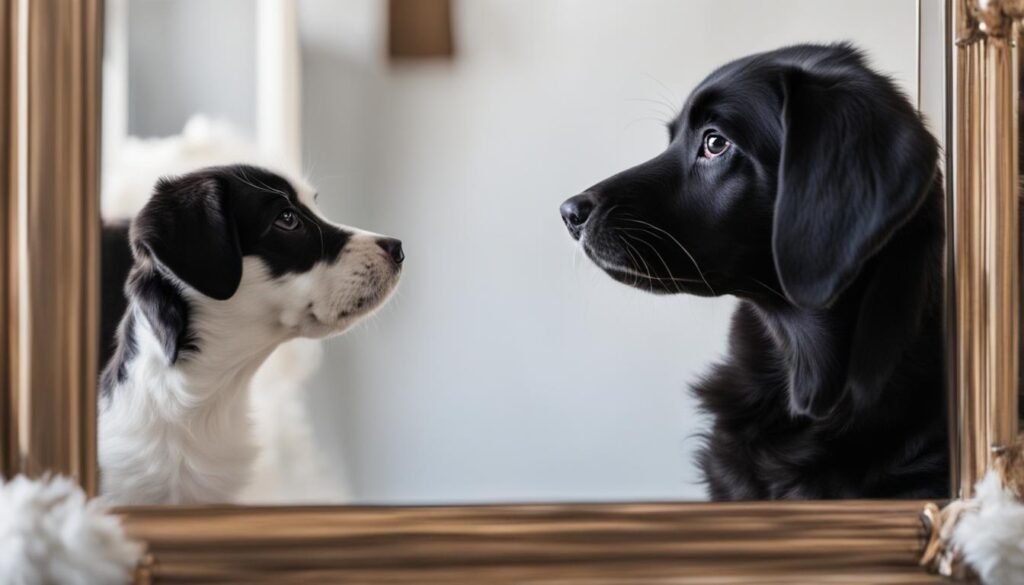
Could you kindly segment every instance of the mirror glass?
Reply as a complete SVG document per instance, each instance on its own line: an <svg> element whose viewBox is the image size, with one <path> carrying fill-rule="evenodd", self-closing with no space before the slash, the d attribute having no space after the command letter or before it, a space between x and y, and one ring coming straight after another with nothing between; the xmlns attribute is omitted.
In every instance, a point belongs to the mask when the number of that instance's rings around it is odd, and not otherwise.
<svg viewBox="0 0 1024 585"><path fill-rule="evenodd" d="M907 323L900 304L868 286L888 286L893 270L924 264L923 288L942 282L915 245L901 257L874 255L909 220L928 190L935 153L903 114L918 103L918 14L915 0L758 1L592 0L264 0L107 0L104 63L103 152L104 288L100 459L104 492L120 503L240 502L381 504L628 501L905 496L943 489L941 356L941 327ZM800 49L709 74L738 58L795 44L849 42L906 97L900 97L841 47ZM908 375L903 343L935 359ZM782 174L791 179L785 218L774 217ZM812 201L820 192L843 193L836 205ZM694 89L708 86L702 105L686 101ZM924 163L906 161L905 147L924 154ZM864 188L865 199L846 200L846 191ZM614 216L618 231L593 226Z"/></svg>

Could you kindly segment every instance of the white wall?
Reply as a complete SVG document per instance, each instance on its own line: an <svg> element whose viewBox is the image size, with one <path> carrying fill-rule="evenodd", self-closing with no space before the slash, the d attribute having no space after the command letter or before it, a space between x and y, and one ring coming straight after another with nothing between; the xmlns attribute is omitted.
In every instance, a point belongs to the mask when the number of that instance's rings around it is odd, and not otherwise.
<svg viewBox="0 0 1024 585"><path fill-rule="evenodd" d="M372 0L303 0L299 6L303 57L304 160L327 214L341 221L402 237L409 257L398 298L368 325L329 344L328 357L311 396L318 437L334 459L347 465L357 498L369 502L474 502L544 500L694 499L703 497L691 459L703 424L685 388L723 351L732 301L650 296L612 282L577 254L556 213L560 201L610 174L653 156L665 146L668 112L715 66L745 54L796 42L851 40L869 51L877 68L893 75L914 97L916 57L915 0L864 0L728 0L456 0L456 60L390 66L384 58L383 2Z"/></svg>
<svg viewBox="0 0 1024 585"><path fill-rule="evenodd" d="M166 136L179 133L191 115L198 112L229 121L247 133L253 133L255 119L255 6L252 0L127 0L128 65L128 133L140 137Z"/></svg>

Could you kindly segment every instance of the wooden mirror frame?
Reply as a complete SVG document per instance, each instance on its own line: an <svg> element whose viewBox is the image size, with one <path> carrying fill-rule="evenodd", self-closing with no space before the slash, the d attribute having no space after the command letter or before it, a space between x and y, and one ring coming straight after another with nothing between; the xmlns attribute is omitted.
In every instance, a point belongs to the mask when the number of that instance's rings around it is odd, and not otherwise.
<svg viewBox="0 0 1024 585"><path fill-rule="evenodd" d="M813 583L837 580L884 583L938 583L918 565L926 534L922 511L929 502L912 500L430 507L251 507L217 506L131 507L120 509L130 535L146 544L148 552L137 572L138 582L362 582L461 583L536 582ZM77 479L89 494L96 494L95 418L98 297L98 210L102 0L14 0L0 5L0 180L5 196L0 203L0 394L0 474L61 472ZM946 139L948 194L948 305L954 493L964 498L991 463L991 447L1009 443L1017 434L1018 319L1017 114L1017 22L1024 0L920 0L919 10L940 10L946 113L934 122Z"/></svg>

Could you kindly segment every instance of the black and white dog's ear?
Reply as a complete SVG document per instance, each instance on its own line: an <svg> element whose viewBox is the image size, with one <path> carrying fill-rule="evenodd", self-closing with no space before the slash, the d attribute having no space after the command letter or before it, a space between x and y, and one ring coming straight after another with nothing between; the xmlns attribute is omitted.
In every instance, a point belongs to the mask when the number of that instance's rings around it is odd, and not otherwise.
<svg viewBox="0 0 1024 585"><path fill-rule="evenodd" d="M242 256L238 233L229 208L228 200L219 181L210 175L193 174L180 177L162 179L157 183L154 194L133 222L131 230L132 246L152 257L182 282L206 296L224 301L234 295L240 283L242 274Z"/></svg>
<svg viewBox="0 0 1024 585"><path fill-rule="evenodd" d="M937 171L938 147L911 105L889 80L868 70L854 53L841 71L788 70L783 79L783 136L772 243L776 269L783 288L790 301L803 309L828 307L858 275L862 267L914 213L928 194Z"/></svg>

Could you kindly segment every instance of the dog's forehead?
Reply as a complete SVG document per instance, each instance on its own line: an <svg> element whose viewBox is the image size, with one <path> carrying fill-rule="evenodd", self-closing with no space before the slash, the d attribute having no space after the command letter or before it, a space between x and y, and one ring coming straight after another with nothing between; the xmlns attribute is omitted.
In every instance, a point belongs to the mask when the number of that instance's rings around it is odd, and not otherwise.
<svg viewBox="0 0 1024 585"><path fill-rule="evenodd" d="M304 178L281 170L244 165L238 165L234 167L227 167L227 172L243 185L256 191L274 193L285 197L294 204L301 204L311 208L315 206L316 191Z"/></svg>
<svg viewBox="0 0 1024 585"><path fill-rule="evenodd" d="M686 130L696 139L702 138L701 132L710 127L724 133L728 139L740 145L745 149L759 149L766 146L770 147L778 124L782 101L778 86L763 75L741 75L737 77L712 79L707 80L695 89L670 127L674 135Z"/></svg>
<svg viewBox="0 0 1024 585"><path fill-rule="evenodd" d="M340 224L337 224L326 217L319 207L316 201L317 191L309 182L304 179L295 177L289 177L288 179L293 189L296 199L296 203L306 208L318 218L326 223L340 227Z"/></svg>
<svg viewBox="0 0 1024 585"><path fill-rule="evenodd" d="M288 185L289 197L294 204L302 206L311 212L316 218L325 223L352 233L362 231L333 221L322 212L316 200L318 191L306 178L291 173L280 171L274 171L280 180Z"/></svg>
<svg viewBox="0 0 1024 585"><path fill-rule="evenodd" d="M677 124L687 122L694 124L712 108L711 114L724 112L739 114L768 106L781 106L783 75L790 70L812 71L835 71L863 67L864 56L852 46L840 43L832 45L797 45L746 56L722 65L710 73L695 89L685 103Z"/></svg>
<svg viewBox="0 0 1024 585"><path fill-rule="evenodd" d="M295 193L299 203L311 208L316 208L315 204L316 192L315 188L304 179L295 177L286 177L286 179L291 185Z"/></svg>
<svg viewBox="0 0 1024 585"><path fill-rule="evenodd" d="M293 202L314 210L317 208L315 200L317 192L313 186L303 178L288 173L280 172L277 174L282 181L288 185L289 197Z"/></svg>
<svg viewBox="0 0 1024 585"><path fill-rule="evenodd" d="M714 71L700 83L687 100L681 113L682 120L692 125L699 125L703 118L728 117L732 114L740 115L752 113L752 108L757 109L773 102L770 98L776 95L780 69L780 65L771 59L765 58L758 59L746 58L728 64Z"/></svg>

